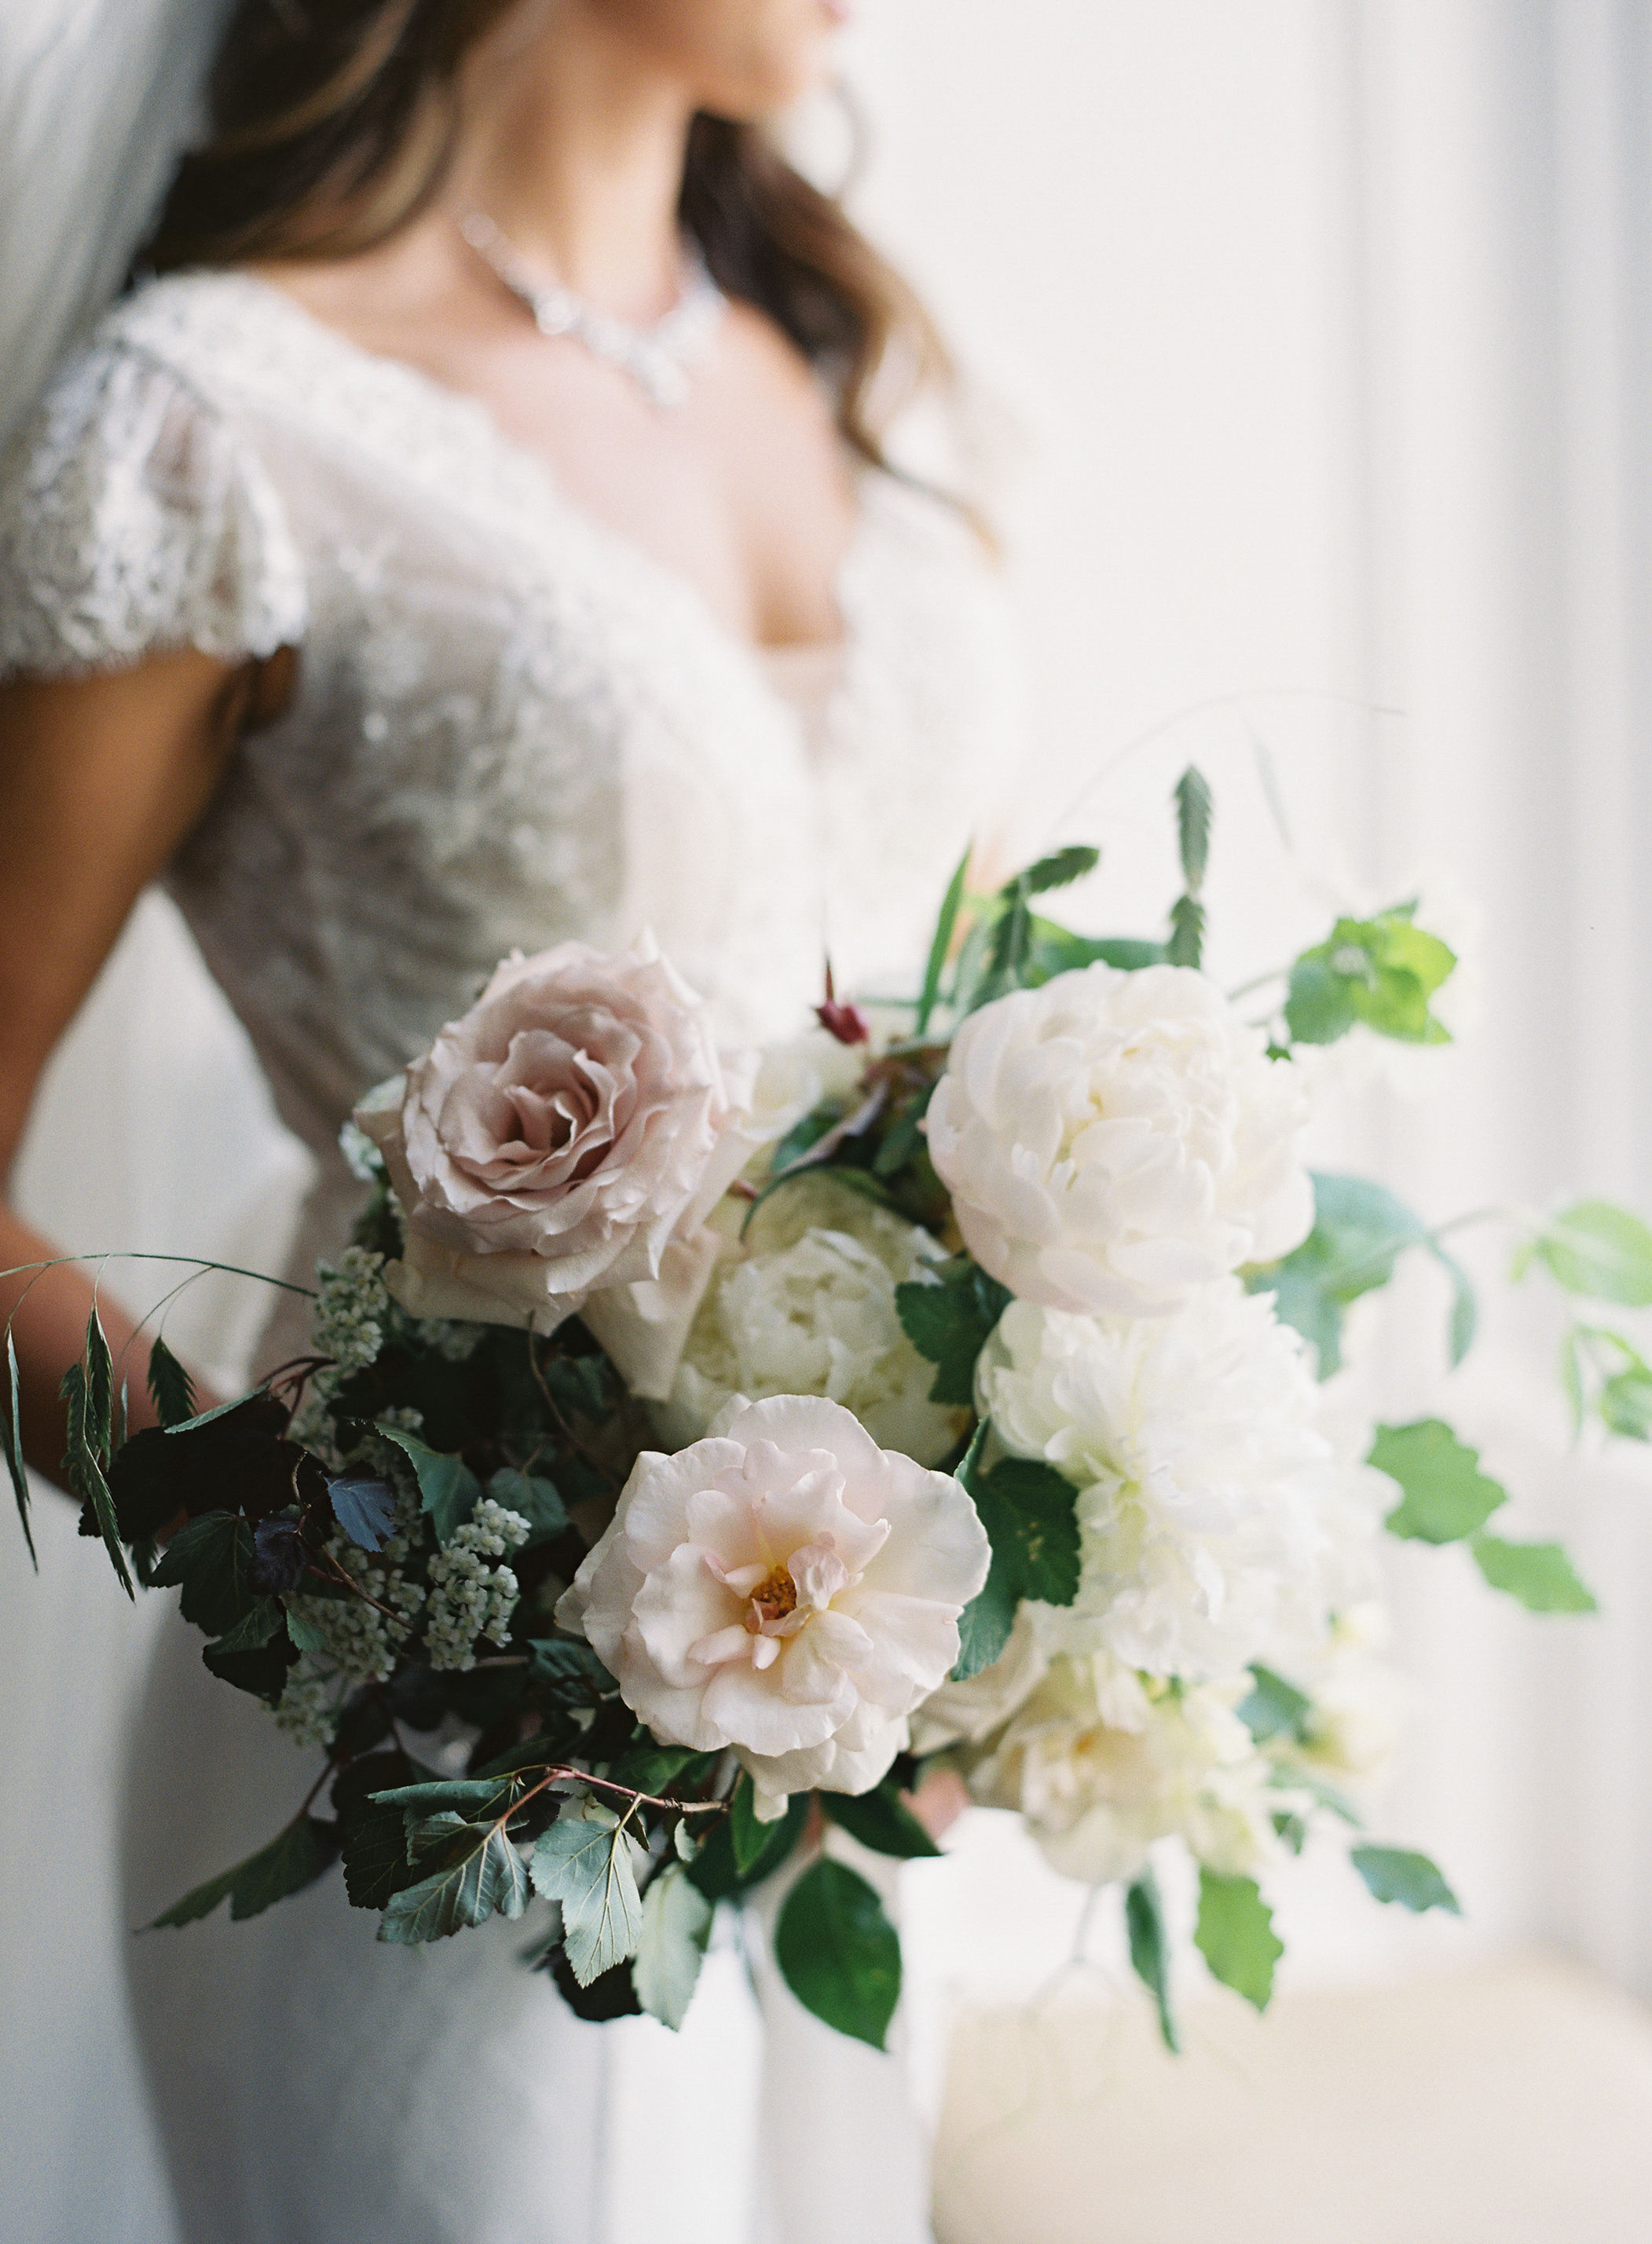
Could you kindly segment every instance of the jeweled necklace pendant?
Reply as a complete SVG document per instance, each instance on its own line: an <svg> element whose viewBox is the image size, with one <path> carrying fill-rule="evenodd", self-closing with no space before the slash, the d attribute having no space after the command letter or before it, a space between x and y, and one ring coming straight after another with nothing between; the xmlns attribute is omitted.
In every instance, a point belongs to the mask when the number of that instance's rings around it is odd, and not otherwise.
<svg viewBox="0 0 1652 2244"><path fill-rule="evenodd" d="M568 337L628 375L659 409L681 407L688 396L692 368L704 357L727 302L693 246L685 245L686 274L680 301L653 326L639 328L604 313L561 284L534 273L491 218L477 210L459 221L461 235L509 291L528 310L543 335Z"/></svg>

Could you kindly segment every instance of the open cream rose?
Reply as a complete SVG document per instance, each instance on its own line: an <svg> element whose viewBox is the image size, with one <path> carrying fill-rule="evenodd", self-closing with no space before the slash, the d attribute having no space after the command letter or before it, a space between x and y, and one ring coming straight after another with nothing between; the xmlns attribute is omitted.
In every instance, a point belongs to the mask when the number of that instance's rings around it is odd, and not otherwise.
<svg viewBox="0 0 1652 2244"><path fill-rule="evenodd" d="M626 954L608 956L579 942L502 963L473 1008L443 1029L429 1051L362 1103L354 1119L382 1152L407 1226L404 1255L385 1269L390 1291L413 1315L516 1324L545 1333L579 1310L637 1393L668 1394L682 1342L720 1248L705 1220L755 1148L745 1110L755 1061L719 1056L708 1009L645 937Z"/></svg>
<svg viewBox="0 0 1652 2244"><path fill-rule="evenodd" d="M816 1787L855 1794L877 1784L908 1740L908 1714L941 1682L958 1656L958 1616L985 1582L990 1550L972 1502L958 1480L878 1447L850 1411L822 1397L779 1396L754 1403L735 1397L706 1437L673 1456L645 1451L626 1484L613 1523L586 1558L556 1615L562 1626L582 1632L619 1680L625 1701L661 1740L712 1752L732 1747L755 1782L760 1817L778 1816L789 1792Z"/></svg>

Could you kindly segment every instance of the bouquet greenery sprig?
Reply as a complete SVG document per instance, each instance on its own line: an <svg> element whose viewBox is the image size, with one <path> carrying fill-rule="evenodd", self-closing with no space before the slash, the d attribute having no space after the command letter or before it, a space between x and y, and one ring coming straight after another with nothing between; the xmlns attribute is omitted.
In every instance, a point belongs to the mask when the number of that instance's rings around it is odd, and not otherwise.
<svg viewBox="0 0 1652 2244"><path fill-rule="evenodd" d="M65 1478L125 1586L176 1587L214 1676L258 1698L321 1764L301 1801L270 1803L275 1836L157 1920L252 1916L342 1863L344 1889L389 1942L425 1943L504 1916L532 1930L525 1954L583 2018L684 2018L718 1907L782 1877L774 1948L796 1996L834 2027L881 2046L900 1992L900 1949L865 1862L938 1851L911 1803L929 1771L948 1768L979 1802L1018 1812L1059 1870L1121 1890L1132 1956L1174 2046L1171 1944L1153 1852L1180 1844L1199 1864L1195 1943L1215 1977L1264 2007L1280 1949L1264 1894L1271 1869L1316 1829L1344 1831L1352 1868L1378 1901L1455 1909L1433 1863L1364 1833L1358 1796L1393 1740L1375 1555L1380 1533L1468 1549L1488 1582L1539 1612L1586 1612L1594 1602L1561 1548L1493 1532L1506 1493L1443 1420L1351 1428L1334 1406L1348 1310L1420 1251L1446 1274L1452 1362L1473 1341L1474 1292L1445 1240L1373 1181L1305 1169L1306 1048L1362 1032L1428 1045L1448 1040L1433 1004L1456 962L1410 904L1345 919L1273 978L1264 1020L1247 1020L1202 970L1210 796L1192 770L1175 794L1183 883L1161 937L1081 936L1046 916L1046 899L1096 867L1094 849L1063 848L985 895L958 866L910 1006L824 1002L810 1032L759 1055L721 1051L708 1010L647 941L617 958L574 944L503 965L473 1009L358 1109L346 1140L365 1191L354 1241L318 1274L312 1350L233 1402L200 1412L185 1369L157 1338L147 1372L159 1426L128 1434L125 1384L95 1313L68 1375ZM1516 1274L1540 1267L1581 1303L1652 1307L1652 1232L1627 1211L1588 1200L1517 1227ZM1567 1329L1563 1372L1577 1419L1641 1441L1652 1436L1652 1374L1632 1337L1590 1307ZM8 1329L7 1460L28 1532L15 1356Z"/></svg>

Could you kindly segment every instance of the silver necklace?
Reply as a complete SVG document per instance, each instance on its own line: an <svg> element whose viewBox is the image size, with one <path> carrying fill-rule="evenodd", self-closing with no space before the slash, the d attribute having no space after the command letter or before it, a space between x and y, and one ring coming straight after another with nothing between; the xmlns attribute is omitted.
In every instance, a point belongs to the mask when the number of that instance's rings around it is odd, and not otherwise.
<svg viewBox="0 0 1652 2244"><path fill-rule="evenodd" d="M507 289L528 310L543 335L569 337L630 376L659 409L679 408L688 397L692 368L705 355L727 302L693 245L684 245L685 275L679 300L658 321L647 328L634 327L598 309L559 282L536 274L497 224L483 212L472 211L460 221L460 234Z"/></svg>

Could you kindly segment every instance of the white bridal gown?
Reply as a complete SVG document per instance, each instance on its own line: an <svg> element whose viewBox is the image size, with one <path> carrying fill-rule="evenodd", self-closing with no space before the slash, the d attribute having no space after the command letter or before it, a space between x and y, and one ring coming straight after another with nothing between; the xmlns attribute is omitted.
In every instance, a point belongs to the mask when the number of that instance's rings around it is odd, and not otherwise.
<svg viewBox="0 0 1652 2244"><path fill-rule="evenodd" d="M817 995L828 943L843 987L911 972L946 875L1011 774L1019 733L1014 663L998 590L970 532L947 508L870 472L838 589L844 640L835 662L768 664L721 626L688 585L568 503L543 462L504 438L484 410L401 364L362 353L253 279L204 273L154 281L118 307L58 379L0 476L0 672L91 672L186 643L225 657L299 646L296 696L281 720L247 740L167 882L259 1052L284 1117L320 1164L293 1270L342 1241L355 1197L335 1139L352 1102L466 1006L501 954L575 936L618 947L650 924L680 970L721 1006L730 1038L791 1032ZM908 2244L926 2233L921 2149L895 2063L829 2034L760 1966L769 2051L761 2092L751 2004L736 1954L714 1954L681 2038L645 2021L582 2024L518 1959L526 1928L501 1923L421 1952L380 1945L334 1876L246 1924L214 1919L132 1943L132 1991L188 2244L633 2244L633 2238ZM130 1901L135 1923L262 1841L301 1798L316 1762L200 1667L195 1632L168 1626L144 1707L132 1781ZM291 1326L266 1341L270 1362L302 1341Z"/></svg>

